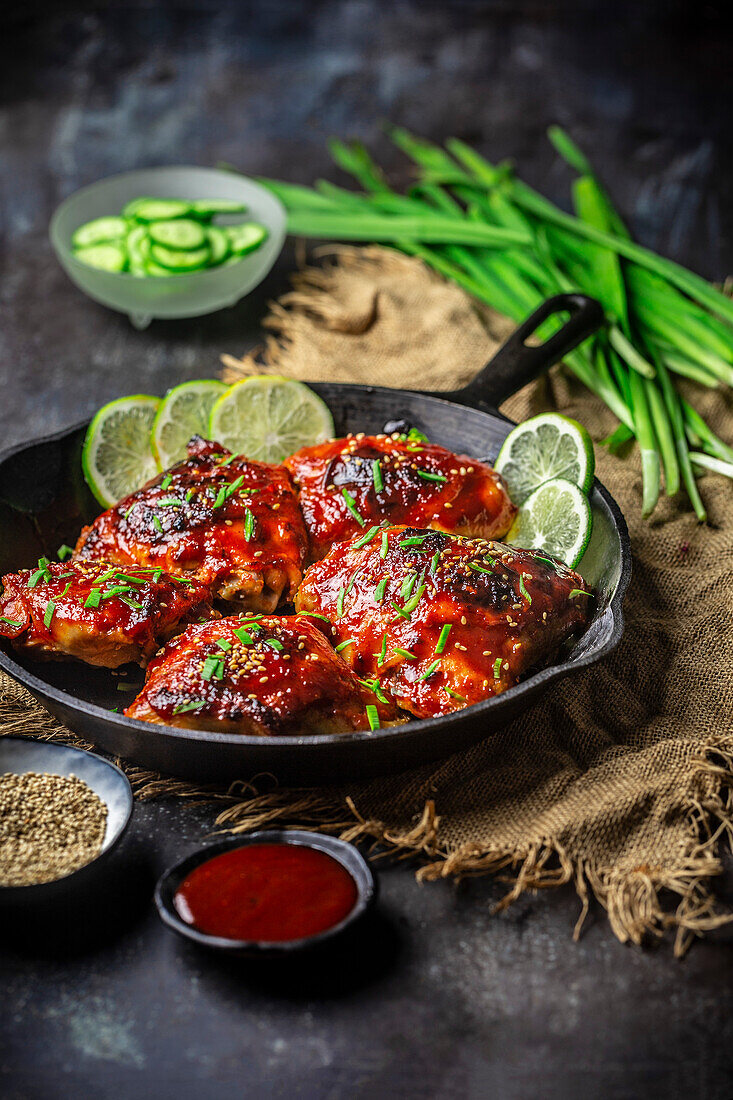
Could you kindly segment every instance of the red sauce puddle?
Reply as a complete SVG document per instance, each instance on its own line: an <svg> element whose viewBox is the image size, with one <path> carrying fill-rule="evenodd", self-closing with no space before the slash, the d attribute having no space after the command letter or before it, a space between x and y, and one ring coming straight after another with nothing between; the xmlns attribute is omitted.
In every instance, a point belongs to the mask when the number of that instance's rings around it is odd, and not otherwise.
<svg viewBox="0 0 733 1100"><path fill-rule="evenodd" d="M181 919L207 934L233 940L271 942L298 940L332 928L349 914L357 901L357 888L351 874L334 858L314 848L290 844L256 844L236 848L216 856L195 868L182 882L174 896L174 905Z"/></svg>

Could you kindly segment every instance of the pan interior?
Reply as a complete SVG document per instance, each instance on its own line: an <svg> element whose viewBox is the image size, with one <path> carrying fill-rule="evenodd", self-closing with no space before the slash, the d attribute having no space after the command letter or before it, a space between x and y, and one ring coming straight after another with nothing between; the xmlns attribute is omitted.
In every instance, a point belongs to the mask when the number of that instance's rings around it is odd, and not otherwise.
<svg viewBox="0 0 733 1100"><path fill-rule="evenodd" d="M30 566L43 554L53 559L62 543L73 545L83 524L91 522L100 510L82 478L80 455L86 425L14 451L0 466L0 575ZM313 388L325 399L333 414L337 432L380 432L388 421L403 420L422 431L434 442L475 458L493 460L513 424L505 418L426 395L353 385L313 384ZM562 658L572 665L601 648L613 636L615 625L609 606L619 586L624 571L623 522L609 495L596 482L591 499L594 523L591 541L579 569L584 579L598 590L599 606L588 630ZM120 674L70 662L33 663L22 656L13 655L13 660L35 676L82 703L92 703L109 710L123 710L144 678L141 670L132 666Z"/></svg>

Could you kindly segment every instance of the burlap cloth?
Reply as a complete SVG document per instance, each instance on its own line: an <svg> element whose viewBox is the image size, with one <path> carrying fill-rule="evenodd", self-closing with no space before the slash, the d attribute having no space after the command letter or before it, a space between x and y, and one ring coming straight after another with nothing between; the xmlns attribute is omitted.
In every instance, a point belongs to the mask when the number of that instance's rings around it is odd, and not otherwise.
<svg viewBox="0 0 733 1100"><path fill-rule="evenodd" d="M640 519L640 471L636 452L616 458L597 446L598 475L616 497L630 525L635 571L625 604L626 632L612 657L554 687L541 703L487 742L436 765L340 790L298 791L249 787L214 793L225 803L216 819L219 826L243 830L274 822L309 825L352 838L374 837L381 851L420 855L420 879L501 871L512 880L503 906L528 889L573 883L582 902L576 935L593 896L606 908L613 931L623 941L641 942L645 934L673 932L675 951L681 955L692 938L730 918L710 893L711 879L720 872L719 843L731 830L733 755L733 632L730 627L733 592L733 493L730 481L710 474L701 482L710 522L699 527L685 500L663 500L650 521ZM328 379L449 390L475 375L510 326L428 271L417 261L380 248L341 248L294 278L294 290L274 305L265 323L271 335L259 360L224 357L226 379L269 370L308 380ZM560 368L508 400L503 410L516 421L543 409L558 409L584 422L597 442L615 426L607 409ZM0 728L70 738L20 688L4 680ZM694 399L714 429L731 436L731 395L694 391ZM194 787L129 768L139 797L168 793L201 796Z"/></svg>

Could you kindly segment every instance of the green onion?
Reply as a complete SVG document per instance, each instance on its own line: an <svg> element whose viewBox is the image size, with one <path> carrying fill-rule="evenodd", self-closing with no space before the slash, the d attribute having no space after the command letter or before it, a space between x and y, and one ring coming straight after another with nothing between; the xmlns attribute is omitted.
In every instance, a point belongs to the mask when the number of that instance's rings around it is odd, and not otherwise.
<svg viewBox="0 0 733 1100"><path fill-rule="evenodd" d="M379 492L383 491L384 487L381 464L379 459L374 459L372 462L372 473L375 492Z"/></svg>
<svg viewBox="0 0 733 1100"><path fill-rule="evenodd" d="M434 574L437 570L439 562L440 556L440 552L436 551L433 556L430 567L430 575Z"/></svg>
<svg viewBox="0 0 733 1100"><path fill-rule="evenodd" d="M494 661L493 670L493 675L495 680L500 680L500 673L502 662L502 658L500 657Z"/></svg>
<svg viewBox="0 0 733 1100"><path fill-rule="evenodd" d="M224 658L213 655L208 655L204 662L201 675L203 679L209 681L213 679L221 680L223 677L224 663Z"/></svg>
<svg viewBox="0 0 733 1100"><path fill-rule="evenodd" d="M73 555L73 549L66 544L62 544L59 548L57 552L57 556L60 561L64 561Z"/></svg>
<svg viewBox="0 0 733 1100"><path fill-rule="evenodd" d="M10 626L11 628L18 629L23 625L21 622L15 621L3 616L0 616L0 621Z"/></svg>
<svg viewBox="0 0 733 1100"><path fill-rule="evenodd" d="M353 543L354 548L359 549L371 542L374 538L380 529L378 525L374 525L366 533Z"/></svg>
<svg viewBox="0 0 733 1100"><path fill-rule="evenodd" d="M386 632L384 632L381 645L381 648L378 660L378 664L381 665L385 662L387 654L387 636Z"/></svg>
<svg viewBox="0 0 733 1100"><path fill-rule="evenodd" d="M218 491L213 504L213 508L216 509L221 508L227 499L228 495L227 487L223 485Z"/></svg>
<svg viewBox="0 0 733 1100"><path fill-rule="evenodd" d="M522 595L526 598L527 602L531 605L532 599L527 590L525 585L523 576L520 573L519 578L519 588Z"/></svg>
<svg viewBox="0 0 733 1100"><path fill-rule="evenodd" d="M474 562L469 562L468 565L471 570L478 572L487 573L491 574L493 572L492 568L484 566Z"/></svg>
<svg viewBox="0 0 733 1100"><path fill-rule="evenodd" d="M388 550L388 534L386 530L382 534L381 544L380 551L380 557L385 560Z"/></svg>
<svg viewBox="0 0 733 1100"><path fill-rule="evenodd" d="M418 660L417 656L411 652L402 648L396 647L393 651L393 653L404 658L408 660Z"/></svg>
<svg viewBox="0 0 733 1100"><path fill-rule="evenodd" d="M175 707L173 712L175 715L196 710L205 705L205 700L190 700L190 701L179 704Z"/></svg>
<svg viewBox="0 0 733 1100"><path fill-rule="evenodd" d="M163 527L160 519L157 515L153 515L152 520L154 526L159 533L163 533Z"/></svg>
<svg viewBox="0 0 733 1100"><path fill-rule="evenodd" d="M337 617L342 617L344 613L345 588L342 586L339 591L337 599Z"/></svg>
<svg viewBox="0 0 733 1100"><path fill-rule="evenodd" d="M365 708L371 731L380 729L380 721L377 707L372 704L367 704Z"/></svg>
<svg viewBox="0 0 733 1100"><path fill-rule="evenodd" d="M56 608L56 604L53 600L49 600L46 605L44 613L44 617L43 621L46 628L50 628Z"/></svg>
<svg viewBox="0 0 733 1100"><path fill-rule="evenodd" d="M161 490L165 491L169 488L173 479L171 474L167 474L163 479L160 485Z"/></svg>
<svg viewBox="0 0 733 1100"><path fill-rule="evenodd" d="M232 644L229 640L221 638L223 639L215 639L215 643L219 648L225 652L229 651L232 647Z"/></svg>
<svg viewBox="0 0 733 1100"><path fill-rule="evenodd" d="M455 699L464 704L467 704L467 699L458 693L449 688L443 688L449 696Z"/></svg>
<svg viewBox="0 0 733 1100"><path fill-rule="evenodd" d="M412 571L404 579L399 592L400 597L404 600L407 600L410 596L413 590L418 575L416 571Z"/></svg>
<svg viewBox="0 0 733 1100"><path fill-rule="evenodd" d="M193 497L195 493L195 488L189 488L186 492L185 498L186 502L190 502Z"/></svg>
<svg viewBox="0 0 733 1100"><path fill-rule="evenodd" d="M578 595L586 595L590 596L591 594L590 592L576 588L575 588L570 591L568 599Z"/></svg>
<svg viewBox="0 0 733 1100"><path fill-rule="evenodd" d="M445 649L446 645L451 629L451 624L445 624L442 628L435 649L435 654L441 654Z"/></svg>
<svg viewBox="0 0 733 1100"><path fill-rule="evenodd" d="M422 479L434 482L444 483L448 480L445 476L420 469L416 470L416 472Z"/></svg>
<svg viewBox="0 0 733 1100"><path fill-rule="evenodd" d="M375 588L373 597L376 603L381 603L384 598L387 584L388 582L388 578L384 577Z"/></svg>
<svg viewBox="0 0 733 1100"><path fill-rule="evenodd" d="M313 612L298 612L298 617L303 616L316 618L329 623L330 621L327 616L319 613Z"/></svg>
<svg viewBox="0 0 733 1100"><path fill-rule="evenodd" d="M417 591L405 604L402 610L406 613L410 614L417 606L421 599L426 587L425 584L419 586Z"/></svg>
<svg viewBox="0 0 733 1100"><path fill-rule="evenodd" d="M88 595L84 603L84 607L87 608L95 609L99 607L101 599L101 592L97 589L93 589Z"/></svg>
<svg viewBox="0 0 733 1100"><path fill-rule="evenodd" d="M402 540L397 545L402 548L413 546L420 546L428 536L426 534L421 536L412 536Z"/></svg>
<svg viewBox="0 0 733 1100"><path fill-rule="evenodd" d="M354 498L345 487L342 490L342 495L349 511L360 526L364 527L367 523L360 514L356 506L356 503Z"/></svg>
<svg viewBox="0 0 733 1100"><path fill-rule="evenodd" d="M161 499L156 502L157 507L180 507L181 501L176 498L167 498L165 499Z"/></svg>
<svg viewBox="0 0 733 1100"><path fill-rule="evenodd" d="M233 633L242 644L249 645L254 644L254 638L250 632L243 627L234 629Z"/></svg>
<svg viewBox="0 0 733 1100"><path fill-rule="evenodd" d="M441 663L440 660L434 660L430 665L422 676L419 677L419 681L424 681L430 678L440 666Z"/></svg>
<svg viewBox="0 0 733 1100"><path fill-rule="evenodd" d="M274 638L265 639L263 644L267 645L274 650L278 652L282 652L284 648L282 643L278 639Z"/></svg>
<svg viewBox="0 0 733 1100"><path fill-rule="evenodd" d="M355 643L355 638L347 638L335 646L335 652L340 652L344 649L350 645Z"/></svg>
<svg viewBox="0 0 733 1100"><path fill-rule="evenodd" d="M247 509L245 515L243 529L245 541L250 542L254 536L256 523L254 515L251 510Z"/></svg>

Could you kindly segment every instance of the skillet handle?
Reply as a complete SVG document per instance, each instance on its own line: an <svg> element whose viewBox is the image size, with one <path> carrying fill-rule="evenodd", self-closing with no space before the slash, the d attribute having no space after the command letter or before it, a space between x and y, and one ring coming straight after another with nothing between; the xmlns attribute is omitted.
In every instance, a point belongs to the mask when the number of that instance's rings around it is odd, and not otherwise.
<svg viewBox="0 0 733 1100"><path fill-rule="evenodd" d="M474 379L462 389L451 394L452 399L472 407L496 408L506 399L555 363L599 329L604 321L603 309L597 300L579 293L563 293L547 299L521 324ZM540 345L528 346L525 342L545 319L558 312L569 312L570 316L561 329Z"/></svg>

